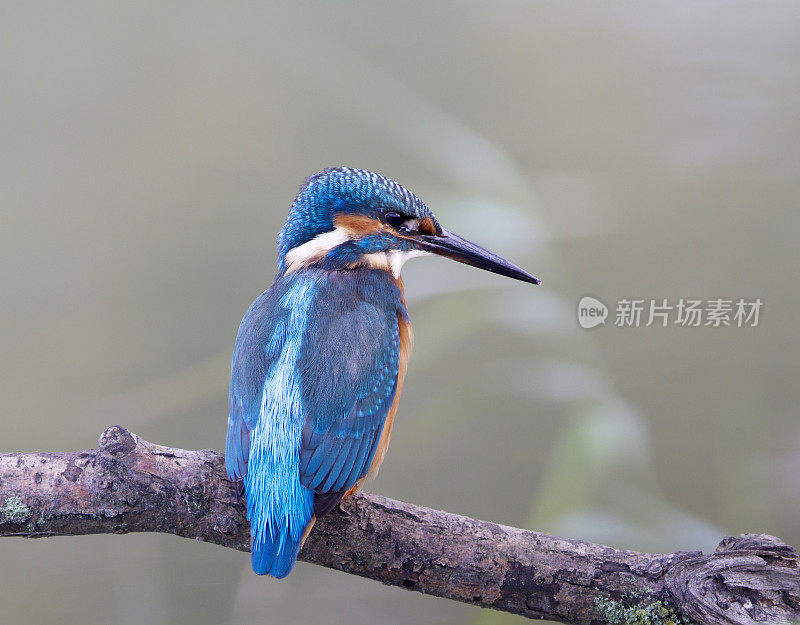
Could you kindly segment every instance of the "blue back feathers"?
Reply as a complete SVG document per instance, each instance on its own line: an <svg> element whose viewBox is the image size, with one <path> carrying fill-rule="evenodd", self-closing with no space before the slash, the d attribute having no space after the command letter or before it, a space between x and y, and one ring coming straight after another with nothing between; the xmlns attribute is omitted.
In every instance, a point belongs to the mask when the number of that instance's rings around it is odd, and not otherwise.
<svg viewBox="0 0 800 625"><path fill-rule="evenodd" d="M335 167L323 170L307 179L294 201L286 221L278 237L278 263L280 271L284 270L285 255L291 249L312 239L319 234L333 229L333 216L338 212L373 214L383 211L397 211L412 217L435 219L433 215L423 201L414 194L396 182L381 175L364 170L344 167Z"/></svg>
<svg viewBox="0 0 800 625"><path fill-rule="evenodd" d="M252 569L281 578L289 573L297 557L303 535L314 513L315 499L334 497L353 486L368 470L396 391L399 356L398 319L407 315L397 283L387 272L371 268L338 271L310 268L282 276L250 306L240 325L232 360L226 463L230 479L243 479L252 536ZM285 228L280 237L283 250L301 235Z"/></svg>

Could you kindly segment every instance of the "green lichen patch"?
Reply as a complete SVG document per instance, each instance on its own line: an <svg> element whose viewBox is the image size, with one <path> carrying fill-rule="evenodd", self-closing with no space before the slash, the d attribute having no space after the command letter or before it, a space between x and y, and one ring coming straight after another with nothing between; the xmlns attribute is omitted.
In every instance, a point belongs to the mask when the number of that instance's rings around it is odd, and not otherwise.
<svg viewBox="0 0 800 625"><path fill-rule="evenodd" d="M595 600L595 607L599 615L603 617L611 625L693 625L691 621L678 614L671 608L658 601L647 604L627 606L620 602L607 597L600 597Z"/></svg>
<svg viewBox="0 0 800 625"><path fill-rule="evenodd" d="M14 495L7 498L0 510L0 520L17 524L22 524L29 520L32 516L32 510L25 504L20 496Z"/></svg>

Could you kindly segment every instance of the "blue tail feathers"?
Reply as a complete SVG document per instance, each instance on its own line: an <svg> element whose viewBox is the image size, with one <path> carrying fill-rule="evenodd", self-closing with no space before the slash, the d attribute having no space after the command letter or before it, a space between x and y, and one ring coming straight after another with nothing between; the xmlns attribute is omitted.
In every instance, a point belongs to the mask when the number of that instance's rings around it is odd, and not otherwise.
<svg viewBox="0 0 800 625"><path fill-rule="evenodd" d="M288 575L294 566L301 544L302 537L296 539L292 538L288 527L279 528L277 535L271 533L269 526L253 532L251 552L251 561L252 569L259 575L268 574L277 578L282 578Z"/></svg>

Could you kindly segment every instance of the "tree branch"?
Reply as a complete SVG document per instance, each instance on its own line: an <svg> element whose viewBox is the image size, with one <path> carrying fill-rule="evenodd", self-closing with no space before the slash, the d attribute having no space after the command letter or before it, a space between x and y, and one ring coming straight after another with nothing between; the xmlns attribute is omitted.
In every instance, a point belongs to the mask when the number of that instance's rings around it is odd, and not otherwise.
<svg viewBox="0 0 800 625"><path fill-rule="evenodd" d="M711 624L800 623L800 574L797 551L774 537L762 534L723 539L715 553L688 552L646 554L550 536L420 507L360 492L318 523L300 555L302 560L425 593L535 618L549 618L571 623L678 623L690 620L699 625ZM164 532L244 551L249 551L249 526L232 483L226 480L222 455L212 450L190 451L151 444L117 425L103 432L97 450L69 453L0 453L0 536L41 537L103 533Z"/></svg>

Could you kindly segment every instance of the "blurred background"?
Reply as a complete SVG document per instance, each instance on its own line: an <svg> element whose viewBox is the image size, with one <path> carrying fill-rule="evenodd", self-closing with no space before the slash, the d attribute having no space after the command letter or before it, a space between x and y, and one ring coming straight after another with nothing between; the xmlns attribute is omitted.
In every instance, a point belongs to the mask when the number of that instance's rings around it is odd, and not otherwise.
<svg viewBox="0 0 800 625"><path fill-rule="evenodd" d="M446 226L513 260L544 280L538 289L439 259L414 260L404 272L416 344L388 459L369 491L474 517L639 550L712 549L724 534L767 531L800 546L800 340L796 283L800 178L800 10L795 2L533 3L507 2L46 4L0 3L0 447L3 451L92 449L102 429L118 422L154 442L189 448L223 448L230 352L241 315L274 276L275 236L304 177L328 165L343 164L380 171L419 193ZM522 620L303 564L283 583L251 575L247 555L170 536L134 535L0 542L2 623L167 623L500 624ZM763 299L758 327L615 327L613 306L619 298L669 299ZM613 308L605 325L586 331L576 323L576 301L589 293Z"/></svg>

